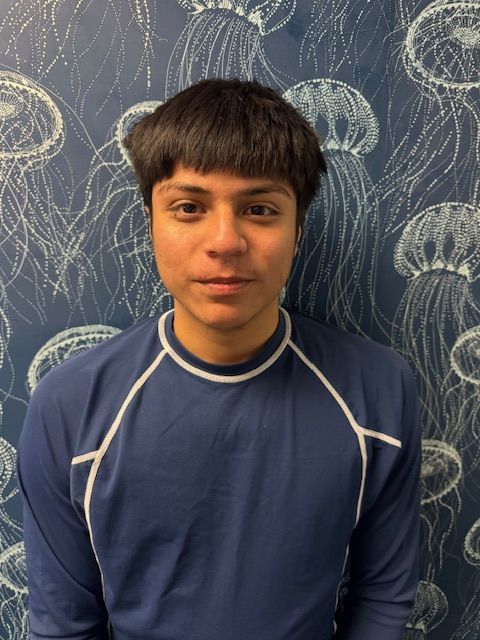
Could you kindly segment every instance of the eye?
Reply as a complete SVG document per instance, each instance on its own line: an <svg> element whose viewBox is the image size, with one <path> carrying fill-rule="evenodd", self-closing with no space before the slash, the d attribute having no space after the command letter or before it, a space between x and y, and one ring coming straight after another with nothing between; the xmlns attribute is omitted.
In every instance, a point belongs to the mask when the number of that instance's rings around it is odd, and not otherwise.
<svg viewBox="0 0 480 640"><path fill-rule="evenodd" d="M263 217L272 215L276 212L272 208L262 205L252 205L246 209L247 216L248 215Z"/></svg>
<svg viewBox="0 0 480 640"><path fill-rule="evenodd" d="M168 210L172 212L175 217L185 220L196 219L197 215L203 212L203 208L199 205L192 202L180 202L172 204L172 206L168 207Z"/></svg>
<svg viewBox="0 0 480 640"><path fill-rule="evenodd" d="M181 212L189 214L197 213L198 211L198 206L192 203L184 203L178 206Z"/></svg>

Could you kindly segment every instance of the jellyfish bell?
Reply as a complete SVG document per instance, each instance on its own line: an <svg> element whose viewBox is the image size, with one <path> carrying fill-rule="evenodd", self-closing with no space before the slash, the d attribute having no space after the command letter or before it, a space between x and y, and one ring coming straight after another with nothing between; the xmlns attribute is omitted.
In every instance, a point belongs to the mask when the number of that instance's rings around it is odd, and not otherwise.
<svg viewBox="0 0 480 640"><path fill-rule="evenodd" d="M89 349L120 333L120 329L106 325L88 325L84 326L71 328L60 332L47 341L37 352L31 362L27 375L27 384L31 394L40 380L49 370L71 357Z"/></svg>
<svg viewBox="0 0 480 640"><path fill-rule="evenodd" d="M279 29L290 20L296 7L296 0L212 0L177 0L189 13L188 20L172 52L168 63L166 85L166 96L169 97L191 85L193 79L217 77L233 77L250 80L254 78L270 86L276 85L284 89L286 76L269 63L263 47L263 36Z"/></svg>
<svg viewBox="0 0 480 640"><path fill-rule="evenodd" d="M115 137L118 148L122 156L124 162L131 166L131 161L128 152L124 146L123 141L124 137L131 131L135 124L145 116L153 112L161 103L160 101L142 101L134 105L124 112L118 121L115 130Z"/></svg>
<svg viewBox="0 0 480 640"><path fill-rule="evenodd" d="M421 580L418 585L415 598L414 609L406 626L407 630L407 639L412 640L415 638L423 638L423 635L429 632L440 625L446 617L448 613L448 601L443 591L436 585L432 582Z"/></svg>
<svg viewBox="0 0 480 640"><path fill-rule="evenodd" d="M411 219L405 227L394 251L394 265L399 274L406 277L415 277L429 271L440 270L457 273L469 282L475 281L480 275L480 208L466 203L448 202L431 206Z"/></svg>
<svg viewBox="0 0 480 640"><path fill-rule="evenodd" d="M296 0L287 0L280 2L277 0L240 0L177 0L180 5L191 12L201 13L205 11L217 9L231 12L255 25L259 30L261 35L265 35L274 31L282 27L290 18L296 6Z"/></svg>
<svg viewBox="0 0 480 640"><path fill-rule="evenodd" d="M464 546L464 559L470 564L476 567L480 567L480 517L472 526L465 537Z"/></svg>
<svg viewBox="0 0 480 640"><path fill-rule="evenodd" d="M451 354L451 364L452 368L461 379L476 385L480 385L480 326L475 326L464 333L458 338L453 347Z"/></svg>
<svg viewBox="0 0 480 640"><path fill-rule="evenodd" d="M0 71L0 166L15 164L23 169L34 169L42 166L58 153L64 143L64 125L62 116L58 108L48 94L37 84L19 73L7 71Z"/></svg>
<svg viewBox="0 0 480 640"><path fill-rule="evenodd" d="M480 87L480 2L436 2L427 6L411 24L406 37L404 52L404 63L408 74L416 81L428 87L442 88L453 91L466 91Z"/></svg>
<svg viewBox="0 0 480 640"><path fill-rule="evenodd" d="M462 478L462 461L460 456L454 447L440 440L428 439L422 440L422 456L421 477L422 493L421 504L424 505L440 501L445 496L458 487Z"/></svg>
<svg viewBox="0 0 480 640"><path fill-rule="evenodd" d="M311 124L321 132L324 140L323 149L333 151L339 150L345 151L357 156L364 156L376 147L379 137L379 127L378 120L372 108L365 98L355 89L343 82L327 78L320 78L299 83L284 93L283 97L301 111Z"/></svg>
<svg viewBox="0 0 480 640"><path fill-rule="evenodd" d="M26 568L25 551L23 541L6 548L0 555L0 586L3 585L18 594L28 594L27 583L27 575Z"/></svg>

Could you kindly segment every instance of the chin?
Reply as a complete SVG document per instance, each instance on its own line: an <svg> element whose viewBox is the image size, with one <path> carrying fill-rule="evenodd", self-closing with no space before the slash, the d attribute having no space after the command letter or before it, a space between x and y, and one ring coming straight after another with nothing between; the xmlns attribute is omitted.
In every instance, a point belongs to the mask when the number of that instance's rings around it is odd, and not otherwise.
<svg viewBox="0 0 480 640"><path fill-rule="evenodd" d="M200 319L204 324L213 329L228 331L235 330L249 323L250 317L243 313L238 311L231 310L230 312L226 311L207 314Z"/></svg>

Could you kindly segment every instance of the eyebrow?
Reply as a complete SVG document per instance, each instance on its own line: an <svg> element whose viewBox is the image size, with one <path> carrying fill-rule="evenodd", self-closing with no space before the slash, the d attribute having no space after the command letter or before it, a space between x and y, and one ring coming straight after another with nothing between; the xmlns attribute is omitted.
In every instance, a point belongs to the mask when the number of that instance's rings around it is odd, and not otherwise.
<svg viewBox="0 0 480 640"><path fill-rule="evenodd" d="M287 196L291 199L292 195L284 186L269 183L255 187L240 190L234 193L237 196L252 196L261 195L267 193L279 193ZM173 190L181 191L189 193L197 193L211 195L211 192L197 185L185 183L173 182L158 187L157 192L161 193Z"/></svg>

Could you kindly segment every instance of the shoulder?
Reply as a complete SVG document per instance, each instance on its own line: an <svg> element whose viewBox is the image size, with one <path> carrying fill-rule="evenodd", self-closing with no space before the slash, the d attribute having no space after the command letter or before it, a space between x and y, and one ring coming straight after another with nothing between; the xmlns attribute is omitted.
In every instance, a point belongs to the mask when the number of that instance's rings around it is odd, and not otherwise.
<svg viewBox="0 0 480 640"><path fill-rule="evenodd" d="M91 427L91 416L94 415L108 422L132 386L162 350L157 331L158 318L148 318L97 345L69 358L60 364L50 369L39 381L32 394L28 408L26 422L44 423L50 429L59 429L80 435L84 425Z"/></svg>
<svg viewBox="0 0 480 640"><path fill-rule="evenodd" d="M405 359L390 347L376 342L369 338L357 335L338 327L327 324L296 312L289 312L292 323L292 342L297 348L298 355L315 367L332 386L351 411L358 423L365 427L381 431L395 437L401 437L401 424L406 405L413 407L417 401L416 381L413 372Z"/></svg>
<svg viewBox="0 0 480 640"><path fill-rule="evenodd" d="M401 370L408 375L412 372L406 360L389 346L376 342L370 338L358 335L336 326L327 324L321 321L296 312L288 312L292 321L292 340L300 345L314 357L331 367L346 371L351 367L358 369L366 369L365 373L379 373L384 371Z"/></svg>
<svg viewBox="0 0 480 640"><path fill-rule="evenodd" d="M149 318L131 327L80 354L73 356L50 370L42 377L33 391L28 407L19 444L24 453L35 449L48 451L49 459L68 461L74 456L93 450L98 447L131 388L162 351L157 328L159 318Z"/></svg>

